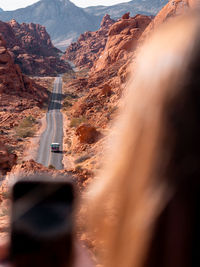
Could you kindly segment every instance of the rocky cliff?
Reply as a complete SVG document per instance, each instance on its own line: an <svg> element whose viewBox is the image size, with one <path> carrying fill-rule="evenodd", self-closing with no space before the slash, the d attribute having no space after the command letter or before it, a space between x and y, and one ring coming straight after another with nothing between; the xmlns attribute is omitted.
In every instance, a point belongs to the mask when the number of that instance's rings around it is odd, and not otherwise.
<svg viewBox="0 0 200 267"><path fill-rule="evenodd" d="M32 94L32 98L33 100L35 96L36 97L38 101L43 101L43 98L42 91L40 92L39 90L35 90L32 80L31 80L26 76L22 73L20 67L16 64L14 64L14 61L12 55L8 50L6 46L6 42L2 36L0 34L0 94L20 95L24 95L29 93Z"/></svg>
<svg viewBox="0 0 200 267"><path fill-rule="evenodd" d="M9 21L11 22L6 23L0 21L0 32L6 41L9 50L12 56L15 61L15 63L19 64L23 72L24 73L30 75L55 75L59 73L63 73L69 70L70 68L69 64L60 59L60 51L52 45L51 40L49 35L46 31L45 27L40 25L31 23L29 24L22 23L21 25L14 20Z"/></svg>
<svg viewBox="0 0 200 267"><path fill-rule="evenodd" d="M190 8L195 8L196 4L198 4L198 1L194 0L170 0L161 10L157 15L152 22L147 28L143 34L142 38L141 36L142 42L144 38L149 35L151 31L155 29L164 22L171 18L182 14L188 10Z"/></svg>
<svg viewBox="0 0 200 267"><path fill-rule="evenodd" d="M105 48L101 55L94 66L94 70L97 71L102 69L106 69L110 65L117 62L124 61L128 60L131 52L135 51L137 44L138 40L145 29L151 21L151 17L142 15L137 15L134 17L129 17L129 13L127 13L121 19L111 26L108 35L108 40Z"/></svg>
<svg viewBox="0 0 200 267"><path fill-rule="evenodd" d="M109 28L113 25L115 21L111 19L109 15L107 13L103 18L102 23L101 21L100 29L94 32L86 32L80 35L80 36L77 41L77 42L71 44L67 49L63 58L67 60L72 61L76 66L81 67L79 66L88 67L92 67L94 63L104 49L107 41Z"/></svg>
<svg viewBox="0 0 200 267"><path fill-rule="evenodd" d="M4 175L9 171L10 171L14 165L15 165L17 161L17 157L16 154L12 153L9 153L7 148L1 141L0 143L0 178L2 174L3 175Z"/></svg>

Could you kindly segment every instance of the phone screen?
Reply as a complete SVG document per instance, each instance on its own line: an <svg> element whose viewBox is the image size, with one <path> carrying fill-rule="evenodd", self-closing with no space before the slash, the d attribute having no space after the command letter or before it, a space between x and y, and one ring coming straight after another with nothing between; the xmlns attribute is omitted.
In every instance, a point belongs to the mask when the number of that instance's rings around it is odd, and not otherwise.
<svg viewBox="0 0 200 267"><path fill-rule="evenodd" d="M15 184L13 190L13 198L11 222L11 259L15 266L71 266L73 257L73 215L74 193L72 183L62 182L26 181L22 181Z"/></svg>

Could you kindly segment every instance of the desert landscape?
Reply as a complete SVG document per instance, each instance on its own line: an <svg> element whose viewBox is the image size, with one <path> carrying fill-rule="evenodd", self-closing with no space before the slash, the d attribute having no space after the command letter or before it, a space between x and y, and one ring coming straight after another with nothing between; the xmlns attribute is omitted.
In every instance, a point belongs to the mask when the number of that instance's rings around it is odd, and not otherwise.
<svg viewBox="0 0 200 267"><path fill-rule="evenodd" d="M0 11L0 53L0 238L9 238L10 192L10 188L14 181L20 177L36 173L50 173L53 177L71 175L79 190L80 194L86 189L101 168L104 157L104 150L108 144L107 140L112 133L113 122L120 112L121 104L121 99L125 93L132 66L137 55L137 50L156 28L172 17L178 16L193 6L193 0L171 0L165 3L158 13L144 13L131 15L131 10L127 10L118 17L114 17L110 14L105 13L96 20L97 26L82 32L76 31L75 37L79 35L78 39L72 39L73 33L62 31L59 36L54 33L53 38L58 43L64 40L72 40L62 51L54 45L45 27L35 22L22 22L23 18L18 21L19 12L8 21L4 19L8 14ZM51 109L51 104L53 105L52 110L58 110L62 113L63 126L56 126L58 131L62 132L63 139L62 146L62 162L63 168L58 170L51 159L46 166L37 162L40 139L47 126L46 115ZM62 90L58 91L59 84L55 82L56 77L61 77L61 84ZM82 240L86 239L84 233L78 233ZM71 1L65 0L66 4L71 8ZM61 105L57 107L58 99L59 94ZM46 0L40 0L41 4L45 4ZM86 243L95 248L93 243ZM62 37L66 34L66 38Z"/></svg>

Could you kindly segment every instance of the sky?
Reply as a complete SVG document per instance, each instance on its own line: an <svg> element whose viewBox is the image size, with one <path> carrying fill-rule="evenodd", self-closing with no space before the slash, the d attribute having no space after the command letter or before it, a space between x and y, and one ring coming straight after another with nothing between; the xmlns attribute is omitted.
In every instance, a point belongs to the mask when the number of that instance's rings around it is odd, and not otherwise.
<svg viewBox="0 0 200 267"><path fill-rule="evenodd" d="M2 8L4 10L14 10L16 9L25 7L34 3L38 2L38 0L0 0L0 8ZM116 4L124 2L128 2L131 0L69 0L72 2L76 5L80 7L94 6L97 5L105 5L107 6Z"/></svg>

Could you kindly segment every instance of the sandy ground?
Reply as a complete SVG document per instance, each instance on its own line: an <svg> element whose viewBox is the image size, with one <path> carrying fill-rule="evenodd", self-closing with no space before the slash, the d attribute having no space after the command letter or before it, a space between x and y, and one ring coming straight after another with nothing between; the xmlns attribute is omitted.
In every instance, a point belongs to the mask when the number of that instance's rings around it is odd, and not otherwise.
<svg viewBox="0 0 200 267"><path fill-rule="evenodd" d="M24 161L29 160L31 159L36 160L38 151L39 145L41 134L45 131L46 127L46 113L39 121L39 128L34 137L30 139L24 150L23 159Z"/></svg>
<svg viewBox="0 0 200 267"><path fill-rule="evenodd" d="M66 144L65 144L64 140L65 140L67 136L66 135L66 130L68 129L69 125L69 120L68 118L62 110L61 111L63 115L63 149L64 153L63 154L63 160L62 162L64 166L64 168L69 170L74 168L75 166L74 162L74 158L72 156L68 155L66 155L66 153L68 149L68 145Z"/></svg>

